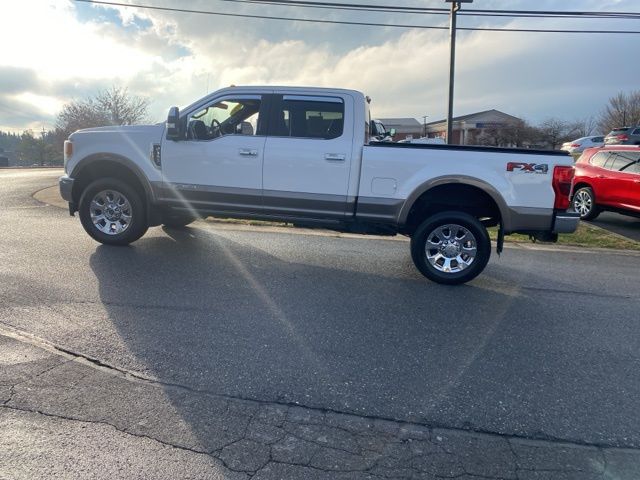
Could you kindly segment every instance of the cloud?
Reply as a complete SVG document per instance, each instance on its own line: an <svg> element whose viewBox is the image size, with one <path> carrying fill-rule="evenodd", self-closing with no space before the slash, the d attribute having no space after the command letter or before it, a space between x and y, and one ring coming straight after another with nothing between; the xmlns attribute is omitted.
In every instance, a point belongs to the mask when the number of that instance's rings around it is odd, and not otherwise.
<svg viewBox="0 0 640 480"><path fill-rule="evenodd" d="M6 95L0 94L0 130L5 131L20 131L28 129L38 130L44 126L53 124L55 116L47 114L38 106L28 101L22 100Z"/></svg>
<svg viewBox="0 0 640 480"><path fill-rule="evenodd" d="M373 112L378 117L430 115L430 121L443 117L446 110L448 70L448 33L430 30L352 27L266 21L121 8L95 7L57 0L35 0L31 2L15 2L4 10L6 19L0 32L1 44L12 45L20 37L20 45L0 51L0 101L25 108L16 118L29 122L52 122L52 107L74 98L82 98L114 85L127 86L132 93L151 98L151 117L161 119L171 105L187 105L211 90L231 84L274 84L348 87L364 91L374 99ZM457 55L455 113L460 114L495 108L536 121L552 115L569 119L598 112L616 91L636 88L640 67L628 57L631 37L615 36L460 32ZM232 6L202 0L189 3L190 8L297 16L362 20L363 13L244 5ZM497 25L523 27L625 28L625 24L608 22L460 17L460 25ZM566 1L563 9L634 10L633 0ZM375 15L365 17L374 21L443 24L447 17ZM531 9L531 1L486 0L482 8ZM556 1L540 0L534 8L558 9ZM153 4L175 6L172 0L158 0ZM25 35L24 24L39 35ZM39 97L42 108L32 108Z"/></svg>
<svg viewBox="0 0 640 480"><path fill-rule="evenodd" d="M39 87L39 83L37 75L35 71L31 69L11 66L4 66L0 65L0 79L3 79L0 83L0 94L13 93L17 93L36 89Z"/></svg>

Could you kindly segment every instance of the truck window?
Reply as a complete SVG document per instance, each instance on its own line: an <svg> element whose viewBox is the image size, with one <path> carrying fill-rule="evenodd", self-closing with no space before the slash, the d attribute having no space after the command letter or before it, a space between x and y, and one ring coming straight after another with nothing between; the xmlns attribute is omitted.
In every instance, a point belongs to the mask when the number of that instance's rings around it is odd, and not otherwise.
<svg viewBox="0 0 640 480"><path fill-rule="evenodd" d="M284 96L281 107L276 113L272 130L272 136L284 136L300 138L329 139L340 137L343 133L344 123L344 102L340 98L326 97Z"/></svg>
<svg viewBox="0 0 640 480"><path fill-rule="evenodd" d="M232 98L221 100L217 100L211 104L189 115L187 122L187 140L210 140L227 135L257 135L261 102L260 97L252 97Z"/></svg>

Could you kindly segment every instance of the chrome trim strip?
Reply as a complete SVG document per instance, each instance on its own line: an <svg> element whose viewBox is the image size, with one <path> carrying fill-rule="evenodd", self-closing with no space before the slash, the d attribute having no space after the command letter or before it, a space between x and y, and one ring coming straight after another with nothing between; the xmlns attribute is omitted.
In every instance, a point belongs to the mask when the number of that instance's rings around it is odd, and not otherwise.
<svg viewBox="0 0 640 480"><path fill-rule="evenodd" d="M283 101L317 101L327 103L344 103L344 100L342 98L330 96L325 97L323 96L316 96L294 95L283 95Z"/></svg>

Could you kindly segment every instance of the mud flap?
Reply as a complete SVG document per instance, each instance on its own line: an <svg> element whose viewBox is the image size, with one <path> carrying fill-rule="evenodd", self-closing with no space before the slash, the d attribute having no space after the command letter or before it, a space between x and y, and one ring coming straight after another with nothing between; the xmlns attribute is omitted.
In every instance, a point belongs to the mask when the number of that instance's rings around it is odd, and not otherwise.
<svg viewBox="0 0 640 480"><path fill-rule="evenodd" d="M502 253L504 245L504 237L505 237L504 233L504 229L502 224L500 224L498 231L497 240L497 244L496 251L499 256Z"/></svg>

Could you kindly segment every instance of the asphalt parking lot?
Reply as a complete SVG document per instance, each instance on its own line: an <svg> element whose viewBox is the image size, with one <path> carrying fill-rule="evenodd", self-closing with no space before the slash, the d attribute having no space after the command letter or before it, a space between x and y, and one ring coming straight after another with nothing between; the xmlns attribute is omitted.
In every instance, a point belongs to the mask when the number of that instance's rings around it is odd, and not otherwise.
<svg viewBox="0 0 640 480"><path fill-rule="evenodd" d="M640 218L633 217L611 212L603 212L594 220L589 223L595 225L615 233L636 241L640 241Z"/></svg>
<svg viewBox="0 0 640 480"><path fill-rule="evenodd" d="M640 439L640 299L637 290L640 254L526 247L508 247L501 257L494 255L485 273L465 287L447 287L430 283L414 270L405 241L355 238L199 222L182 231L154 228L131 247L111 248L93 242L64 210L36 202L30 194L54 183L59 171L0 171L0 224L0 327L6 351L14 353L1 360L0 419L12 433L3 445L8 453L37 447L34 429L41 429L42 438L64 438L77 421L87 422L86 441L106 440L98 465L112 473L118 444L130 442L132 459L127 468L145 468L140 455L175 456L173 466L195 456L193 479L215 470L221 478L312 478L310 471L322 478L429 478L638 478ZM384 470L378 457L386 445L406 444L407 439L427 442L416 452ZM13 454L0 455L0 478L32 474L54 454L24 458L34 469L20 470ZM323 437L333 453L291 454L303 441L321 447ZM271 442L247 435L257 418L261 426L273 426ZM510 465L501 471L482 470L480 458L493 465ZM416 458L436 464L451 463L449 470L427 467ZM476 464L463 462L464 452L474 452ZM164 464L155 476L161 477L173 467ZM554 469L564 476L533 474ZM413 433L400 433L401 425L410 425ZM378 447L362 448L362 437ZM87 452L77 445L77 456L86 459ZM348 431L350 440L331 436Z"/></svg>

